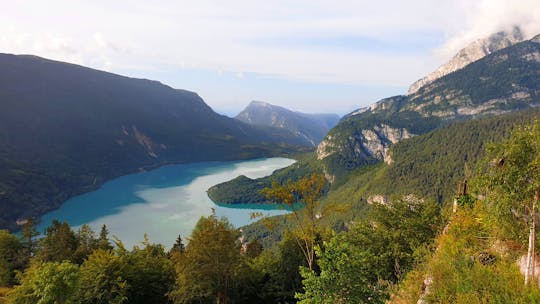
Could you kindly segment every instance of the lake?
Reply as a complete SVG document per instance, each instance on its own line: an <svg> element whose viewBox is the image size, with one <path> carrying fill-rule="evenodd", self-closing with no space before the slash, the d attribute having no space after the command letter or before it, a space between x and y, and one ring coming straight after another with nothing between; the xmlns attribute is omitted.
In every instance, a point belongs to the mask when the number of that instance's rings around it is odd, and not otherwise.
<svg viewBox="0 0 540 304"><path fill-rule="evenodd" d="M250 214L255 211L262 211L264 215L272 216L287 213L283 210L273 210L272 206L252 204L235 205L233 209L215 205L208 197L206 191L212 186L229 180L243 174L253 179L269 175L275 170L288 166L296 161L285 158L269 158L245 161L225 162L206 162L165 166L151 171L127 175L110 181L97 190L71 198L58 209L44 215L37 229L41 232L55 219L66 221L76 229L85 223L89 225L98 233L102 225L106 223L111 235L120 238L128 248L142 241L146 232L151 242L161 243L168 247L174 243L179 234L185 239L189 235L201 216L209 216L213 207L218 217L225 216L236 228L251 223Z"/></svg>

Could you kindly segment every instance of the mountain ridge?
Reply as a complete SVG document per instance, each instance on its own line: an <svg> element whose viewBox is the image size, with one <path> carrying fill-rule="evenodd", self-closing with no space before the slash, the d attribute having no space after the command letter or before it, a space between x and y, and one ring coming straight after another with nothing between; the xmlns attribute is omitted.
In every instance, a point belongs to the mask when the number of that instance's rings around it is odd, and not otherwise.
<svg viewBox="0 0 540 304"><path fill-rule="evenodd" d="M447 62L431 73L410 85L407 95L411 95L415 93L421 88L446 75L456 71L496 51L515 44L524 40L524 37L519 27L515 26L510 30L506 30L495 33L486 38L476 40L471 43L462 49Z"/></svg>
<svg viewBox="0 0 540 304"><path fill-rule="evenodd" d="M335 114L328 114L324 113L318 114L309 114L290 110L284 107L273 105L269 103L261 101L252 101L245 109L238 114L235 118L246 123L257 125L275 127L292 131L296 135L309 141L315 147L324 137L329 129L337 124L339 120L339 116Z"/></svg>

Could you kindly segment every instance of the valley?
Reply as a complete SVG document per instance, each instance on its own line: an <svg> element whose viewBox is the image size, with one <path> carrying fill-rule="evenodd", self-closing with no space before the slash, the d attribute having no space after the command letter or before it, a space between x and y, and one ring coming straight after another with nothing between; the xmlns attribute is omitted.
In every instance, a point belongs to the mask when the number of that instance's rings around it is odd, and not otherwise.
<svg viewBox="0 0 540 304"><path fill-rule="evenodd" d="M42 28L65 36L25 34L14 27L0 26L0 66L0 304L71 303L241 304L258 303L335 304L540 303L538 212L540 201L540 35L539 10L518 0L514 8L526 7L519 15L505 7L503 19L487 14L505 6L488 0L478 8L443 4L419 9L414 1L394 12L395 3L382 16L367 3L330 6L320 3L290 7L256 1L249 4L147 3L121 9L92 3L71 13L81 19L70 34L65 24ZM88 15L115 19L109 31L79 14L88 10Z"/></svg>

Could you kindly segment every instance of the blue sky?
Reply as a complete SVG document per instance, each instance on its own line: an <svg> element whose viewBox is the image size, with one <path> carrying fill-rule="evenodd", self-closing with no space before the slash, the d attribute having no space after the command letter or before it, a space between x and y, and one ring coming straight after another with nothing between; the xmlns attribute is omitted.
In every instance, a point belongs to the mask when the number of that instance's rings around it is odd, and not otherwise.
<svg viewBox="0 0 540 304"><path fill-rule="evenodd" d="M411 0L407 1L393 0L366 1L362 0L264 0L176 0L135 1L131 0L106 1L102 0L29 0L4 2L0 14L0 53L31 54L79 64L129 76L158 80L173 87L195 91L216 111L232 116L253 100L261 100L305 112L330 112L344 114L388 96L405 93L409 84L429 73L468 43L518 23L530 35L540 32L540 6L536 0Z"/></svg>

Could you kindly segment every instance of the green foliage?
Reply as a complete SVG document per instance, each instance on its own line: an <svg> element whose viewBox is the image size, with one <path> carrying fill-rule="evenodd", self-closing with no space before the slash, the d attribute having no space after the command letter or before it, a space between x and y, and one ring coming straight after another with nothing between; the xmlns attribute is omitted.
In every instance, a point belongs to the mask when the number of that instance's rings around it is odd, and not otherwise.
<svg viewBox="0 0 540 304"><path fill-rule="evenodd" d="M25 259L29 259L36 254L38 242L39 241L35 238L40 235L35 226L35 221L32 219L28 219L21 230L21 241L23 245L24 249Z"/></svg>
<svg viewBox="0 0 540 304"><path fill-rule="evenodd" d="M104 224L101 229L100 232L99 237L96 244L97 248L104 250L109 250L113 249L112 245L110 243L109 236L108 238L109 232L105 224Z"/></svg>
<svg viewBox="0 0 540 304"><path fill-rule="evenodd" d="M80 269L80 275L81 287L78 293L78 297L81 304L91 303L100 304L107 304L105 303L118 304L127 303L128 297L128 283L126 279L126 273L127 263L126 258L110 250L96 249L83 264Z"/></svg>
<svg viewBox="0 0 540 304"><path fill-rule="evenodd" d="M455 187L465 176L472 174L466 171L467 167L471 168L484 157L484 149L487 143L501 141L508 137L512 130L517 126L527 124L540 116L540 111L536 109L523 111L495 117L479 119L463 122L457 122L428 133L401 142L392 147L390 153L394 162L389 165L383 163L359 169L350 175L344 185L330 191L325 201L351 203L355 209L361 214L368 197L374 194L389 196L398 196L412 194L442 203L450 201L455 195Z"/></svg>
<svg viewBox="0 0 540 304"><path fill-rule="evenodd" d="M437 243L438 250L428 264L426 273L430 276L432 282L429 288L429 292L424 299L431 303L538 303L540 299L540 290L534 286L524 286L523 277L519 272L515 260L518 253L514 251L512 242L498 240L492 237L494 226L486 220L489 218L489 207L478 201L473 208L460 209L452 218L446 233L438 238ZM494 257L490 259L481 258L485 255Z"/></svg>
<svg viewBox="0 0 540 304"><path fill-rule="evenodd" d="M77 232L76 236L77 240L77 247L73 255L73 261L78 264L82 264L85 259L97 248L97 240L94 232L88 225L84 224Z"/></svg>
<svg viewBox="0 0 540 304"><path fill-rule="evenodd" d="M19 239L14 235L10 234L7 230L0 230L0 287L11 286L14 282L15 277L14 274L15 270L22 270L25 265L26 258L23 253L23 246Z"/></svg>
<svg viewBox="0 0 540 304"><path fill-rule="evenodd" d="M168 299L167 295L173 288L175 281L175 273L173 264L168 258L163 246L158 244L152 244L145 238L141 248L136 246L125 258L127 263L124 275L129 285L128 292L129 303L137 304L154 303L167 303Z"/></svg>
<svg viewBox="0 0 540 304"><path fill-rule="evenodd" d="M4 287L0 287L0 304L6 304L8 303L7 294L9 293L10 289Z"/></svg>
<svg viewBox="0 0 540 304"><path fill-rule="evenodd" d="M254 258L258 256L263 252L264 248L262 244L257 237L247 243L245 249L245 255L251 258Z"/></svg>
<svg viewBox="0 0 540 304"><path fill-rule="evenodd" d="M528 219L526 215L532 213L534 203L540 196L540 124L536 121L531 125L515 129L510 138L489 146L487 155L480 169L482 174L478 182L481 194L486 194L484 202L491 206L499 226L499 230L504 236L519 239L526 240ZM516 222L516 216L520 219Z"/></svg>
<svg viewBox="0 0 540 304"><path fill-rule="evenodd" d="M384 286L377 278L377 274L370 264L374 258L370 252L361 247L356 246L348 240L346 234L341 234L333 238L330 242L324 242L324 249L317 247L318 264L321 269L319 274L307 268L302 268L301 273L303 277L304 292L295 294L301 304L323 304L346 303L384 303L387 297L384 291Z"/></svg>
<svg viewBox="0 0 540 304"><path fill-rule="evenodd" d="M79 285L79 267L67 261L62 262L55 262L37 263L30 266L21 276L21 284L15 287L9 295L9 299L8 303L19 304L63 304L74 303L76 296L76 292Z"/></svg>
<svg viewBox="0 0 540 304"><path fill-rule="evenodd" d="M48 262L58 262L66 260L74 261L75 255L78 245L77 238L68 223L64 222L61 223L54 219L52 223L45 231L45 236L41 241L38 256L41 261Z"/></svg>
<svg viewBox="0 0 540 304"><path fill-rule="evenodd" d="M385 205L375 205L367 219L352 226L350 231L341 233L334 237L317 250L318 262L320 269L320 273L304 269L302 273L305 292L296 294L301 303L384 303L388 296L386 288L389 283L395 283L399 280L432 251L431 244L441 225L441 219L438 205L434 202L424 202L410 196L401 200L397 200Z"/></svg>
<svg viewBox="0 0 540 304"><path fill-rule="evenodd" d="M271 187L273 182L283 184L290 180L297 180L313 173L322 173L320 166L311 152L310 155L300 155L298 161L290 166L275 171L269 176L255 179L251 179L243 175L239 176L232 180L212 186L207 192L211 200L217 204L261 203L271 203L261 191L266 188Z"/></svg>
<svg viewBox="0 0 540 304"><path fill-rule="evenodd" d="M394 145L389 152L394 160L392 164L379 163L358 168L350 172L343 185L333 185L326 197L322 197L323 205L330 204L348 207L345 213L334 213L322 219L323 223L338 230L343 230L346 223L367 217L369 207L366 200L373 195L382 195L388 198L411 194L444 204L450 202L456 195L456 185L466 177L471 177L472 167L485 156L484 148L490 142L499 142L507 138L514 128L530 123L540 116L540 110L536 109L529 110L488 118L477 119L463 122L456 122L423 135L417 136ZM281 228L270 231L262 224L256 223L242 229L250 238L259 237L267 246L280 241L280 232L287 228L284 219L272 219Z"/></svg>
<svg viewBox="0 0 540 304"><path fill-rule="evenodd" d="M322 214L320 207L319 199L326 185L326 180L324 175L315 173L310 176L294 181L289 181L283 185L276 182L272 182L272 187L263 189L262 192L267 198L276 202L291 211L296 227L296 232L295 236L307 262L309 269L312 270L315 262L315 251L316 239L320 232L320 228L317 226Z"/></svg>
<svg viewBox="0 0 540 304"><path fill-rule="evenodd" d="M240 247L237 241L239 234L226 219L218 220L214 214L200 219L193 231L190 241L185 252L177 262L176 267L177 277L175 290L170 293L171 299L176 303L208 303L228 301L234 298L234 289L238 264L241 259L240 252Z"/></svg>
<svg viewBox="0 0 540 304"><path fill-rule="evenodd" d="M260 255L248 262L250 274L249 282L254 288L256 300L247 303L291 303L295 301L294 296L302 287L302 279L298 268L307 266L304 256L296 241L292 235L286 232L282 241L277 244L275 250L265 250Z"/></svg>

